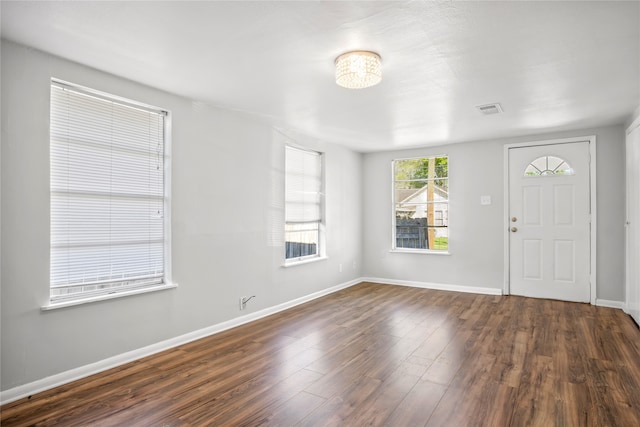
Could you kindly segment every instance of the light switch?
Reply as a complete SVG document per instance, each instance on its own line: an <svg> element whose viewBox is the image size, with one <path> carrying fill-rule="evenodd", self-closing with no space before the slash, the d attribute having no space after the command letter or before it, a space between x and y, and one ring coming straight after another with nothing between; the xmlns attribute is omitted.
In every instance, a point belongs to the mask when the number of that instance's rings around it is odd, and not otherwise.
<svg viewBox="0 0 640 427"><path fill-rule="evenodd" d="M487 195L483 196L481 196L481 200L480 201L481 205L491 205L491 196Z"/></svg>

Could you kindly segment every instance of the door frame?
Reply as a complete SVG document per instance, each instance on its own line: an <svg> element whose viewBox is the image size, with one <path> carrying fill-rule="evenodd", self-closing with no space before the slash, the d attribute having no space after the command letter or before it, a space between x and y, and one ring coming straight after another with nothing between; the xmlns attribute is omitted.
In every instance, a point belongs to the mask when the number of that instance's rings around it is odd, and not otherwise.
<svg viewBox="0 0 640 427"><path fill-rule="evenodd" d="M630 304L629 300L632 275L630 265L634 261L630 259L630 247L631 243L629 226L630 222L634 220L630 215L630 203L633 197L629 184L631 170L630 172L627 167L626 157L625 160L625 182L626 186L625 193L625 297L623 303L623 308L624 312L630 315L635 321L639 321L631 314L629 306ZM640 127L640 115L634 119L625 132L625 156L628 156L630 137L631 133Z"/></svg>
<svg viewBox="0 0 640 427"><path fill-rule="evenodd" d="M597 217L596 190L596 135L590 136L565 138L505 144L503 147L503 164L504 209L504 216L503 214L504 226L503 236L504 242L504 274L503 295L510 295L510 233L509 210L510 206L509 169L509 149L516 148L531 147L535 146L563 144L581 142L589 142L590 176L589 184L590 190L590 305L596 305L596 269Z"/></svg>

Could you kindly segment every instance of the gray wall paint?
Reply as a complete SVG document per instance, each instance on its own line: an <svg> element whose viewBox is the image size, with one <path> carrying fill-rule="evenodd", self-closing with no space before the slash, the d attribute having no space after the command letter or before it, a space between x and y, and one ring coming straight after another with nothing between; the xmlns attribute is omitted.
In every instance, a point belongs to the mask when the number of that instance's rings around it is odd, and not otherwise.
<svg viewBox="0 0 640 427"><path fill-rule="evenodd" d="M444 284L502 289L504 280L503 207L503 148L504 144L579 136L597 135L597 245L597 299L624 301L624 127L618 126L496 140L472 142L419 149L365 154L363 167L364 185L364 273L370 277ZM391 253L391 163L394 158L449 154L450 171L450 255ZM480 206L481 195L491 195L492 205Z"/></svg>
<svg viewBox="0 0 640 427"><path fill-rule="evenodd" d="M325 152L326 188L327 260L283 269L283 163L285 137L267 124L251 116L210 107L125 80L9 42L2 41L2 217L1 337L2 390L8 389L206 327L343 283L361 276L361 154L337 146L295 136L296 142ZM44 312L39 308L48 302L49 270L49 86L51 76L167 109L172 112L172 268L176 289ZM240 295L257 295L244 312L237 309Z"/></svg>
<svg viewBox="0 0 640 427"><path fill-rule="evenodd" d="M503 280L502 209L503 200L502 149L506 143L596 134L598 139L598 298L623 301L624 129L620 126L544 135L363 155L303 136L274 130L270 124L251 116L203 105L35 51L3 40L2 57L1 253L2 391L225 321L363 276L501 289ZM181 285L177 289L45 312L39 308L48 301L49 219L49 165L48 146L49 78L55 77L172 110L172 222L173 280ZM389 253L391 214L391 159L430 154L449 154L451 161L451 256L420 255ZM282 269L283 145L288 139L326 153L327 261ZM238 312L238 296L256 294L247 311ZM480 195L491 195L492 206L479 206Z"/></svg>

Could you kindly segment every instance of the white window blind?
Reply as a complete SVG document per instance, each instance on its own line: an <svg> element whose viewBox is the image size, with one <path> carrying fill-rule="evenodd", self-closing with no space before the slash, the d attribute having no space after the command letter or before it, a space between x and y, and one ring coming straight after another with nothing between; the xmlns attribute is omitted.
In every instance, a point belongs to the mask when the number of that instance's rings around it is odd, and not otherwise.
<svg viewBox="0 0 640 427"><path fill-rule="evenodd" d="M158 285L164 283L164 212L165 206L164 169L165 112L57 82L51 83L50 146L51 226L51 256L50 281L52 302L79 299Z"/></svg>
<svg viewBox="0 0 640 427"><path fill-rule="evenodd" d="M290 146L286 146L285 159L285 216L286 228L285 232L286 250L286 259L318 255L319 233L322 220L322 164L321 153L305 150Z"/></svg>
<svg viewBox="0 0 640 427"><path fill-rule="evenodd" d="M321 220L321 161L320 154L316 152L308 151L289 146L286 146L286 222L299 223L317 222Z"/></svg>

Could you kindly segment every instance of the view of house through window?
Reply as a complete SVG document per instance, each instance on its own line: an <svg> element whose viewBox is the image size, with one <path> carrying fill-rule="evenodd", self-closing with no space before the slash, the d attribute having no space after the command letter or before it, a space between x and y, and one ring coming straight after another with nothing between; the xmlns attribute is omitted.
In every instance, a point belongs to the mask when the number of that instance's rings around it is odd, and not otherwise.
<svg viewBox="0 0 640 427"><path fill-rule="evenodd" d="M286 253L285 258L289 260L302 259L319 256L321 252L320 250L323 213L322 198L322 157L320 153L286 145L285 156L285 237Z"/></svg>
<svg viewBox="0 0 640 427"><path fill-rule="evenodd" d="M394 249L408 249L444 251L448 250L449 195L448 176L448 156L394 160L393 164L394 190L394 220L393 235Z"/></svg>

